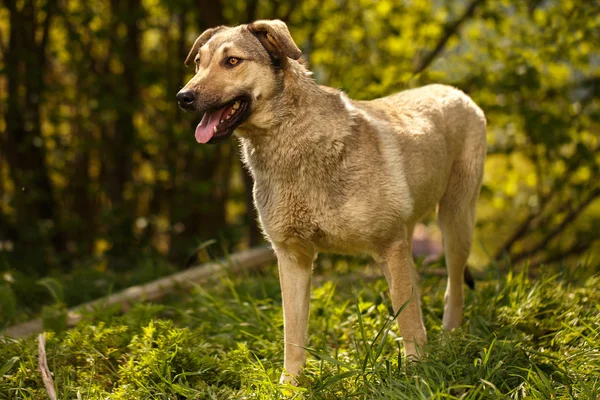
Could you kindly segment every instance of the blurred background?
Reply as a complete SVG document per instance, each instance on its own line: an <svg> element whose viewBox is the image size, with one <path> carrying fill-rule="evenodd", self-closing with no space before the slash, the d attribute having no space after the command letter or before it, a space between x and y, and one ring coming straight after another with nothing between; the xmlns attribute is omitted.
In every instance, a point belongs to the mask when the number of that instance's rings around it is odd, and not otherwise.
<svg viewBox="0 0 600 400"><path fill-rule="evenodd" d="M194 72L182 64L194 40L205 28L277 18L286 22L319 83L340 88L356 99L369 99L433 82L451 84L468 93L487 114L489 151L478 213L476 238L470 263L480 267L496 261L537 268L548 263L597 271L600 264L600 17L598 1L552 0L493 1L391 0L190 0L174 1L152 0L0 0L0 327L33 315L59 291L70 306L175 271L209 258L262 243L251 201L251 180L240 164L237 140L214 146L197 145L192 133L200 117L180 111L174 96ZM426 256L437 251L440 239L432 215L417 231Z"/></svg>

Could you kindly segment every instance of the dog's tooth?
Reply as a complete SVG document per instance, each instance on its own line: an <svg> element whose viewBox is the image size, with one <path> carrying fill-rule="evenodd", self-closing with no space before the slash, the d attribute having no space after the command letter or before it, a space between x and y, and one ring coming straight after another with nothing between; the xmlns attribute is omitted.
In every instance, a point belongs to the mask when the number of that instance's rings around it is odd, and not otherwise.
<svg viewBox="0 0 600 400"><path fill-rule="evenodd" d="M232 115L236 112L235 108L234 110L233 108L230 113Z"/></svg>
<svg viewBox="0 0 600 400"><path fill-rule="evenodd" d="M216 135L217 131L217 129L216 125L213 129L213 130Z"/></svg>
<svg viewBox="0 0 600 400"><path fill-rule="evenodd" d="M232 117L229 115L228 115L226 116L226 120L228 120Z"/></svg>
<svg viewBox="0 0 600 400"><path fill-rule="evenodd" d="M233 106L233 109L236 110L240 107L240 105L239 101L236 101Z"/></svg>

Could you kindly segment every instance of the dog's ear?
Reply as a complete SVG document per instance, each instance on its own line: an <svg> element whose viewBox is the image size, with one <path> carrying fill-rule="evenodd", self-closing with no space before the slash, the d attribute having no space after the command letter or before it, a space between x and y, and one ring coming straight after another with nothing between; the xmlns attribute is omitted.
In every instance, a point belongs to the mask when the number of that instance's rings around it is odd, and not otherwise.
<svg viewBox="0 0 600 400"><path fill-rule="evenodd" d="M302 53L295 43L290 33L286 24L280 20L259 20L248 25L249 31L255 35L273 59L280 61L284 61L286 57L297 60L301 57Z"/></svg>
<svg viewBox="0 0 600 400"><path fill-rule="evenodd" d="M204 44L208 42L213 35L217 32L226 27L223 26L219 26L214 28L210 28L206 30L197 38L192 47L185 60L184 65L187 66L193 61L198 51Z"/></svg>

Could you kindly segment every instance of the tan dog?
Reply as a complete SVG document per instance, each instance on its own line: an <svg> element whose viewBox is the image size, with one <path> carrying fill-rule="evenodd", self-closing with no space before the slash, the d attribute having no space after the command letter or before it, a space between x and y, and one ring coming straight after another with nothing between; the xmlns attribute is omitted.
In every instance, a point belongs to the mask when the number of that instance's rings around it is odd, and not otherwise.
<svg viewBox="0 0 600 400"><path fill-rule="evenodd" d="M463 274L471 246L476 207L486 152L485 114L462 91L443 85L431 85L371 101L354 101L338 90L317 85L299 58L301 54L284 23L277 21L256 21L246 26L210 28L197 39L185 63L195 60L197 73L178 94L177 99L183 108L205 113L194 134L199 143L213 142L229 137L234 130L241 140L244 161L254 177L254 198L262 226L277 255L283 300L285 341L283 382L293 382L305 364L312 264L319 251L347 254L367 253L380 262L389 285L393 306L396 310L408 303L397 319L407 356L418 357L420 345L426 343L426 333L422 318L411 251L412 231L418 220L439 205L438 220L443 235L448 273L443 323L446 330L460 325L463 305Z"/></svg>

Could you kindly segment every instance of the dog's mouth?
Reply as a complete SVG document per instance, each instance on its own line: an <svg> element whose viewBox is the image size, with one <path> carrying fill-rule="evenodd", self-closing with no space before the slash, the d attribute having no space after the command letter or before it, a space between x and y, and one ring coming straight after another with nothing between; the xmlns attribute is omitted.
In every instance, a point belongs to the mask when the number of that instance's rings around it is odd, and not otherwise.
<svg viewBox="0 0 600 400"><path fill-rule="evenodd" d="M195 137L198 143L214 143L227 138L232 134L235 128L245 121L248 115L249 103L249 99L244 96L240 96L222 106L206 111L201 121L195 129Z"/></svg>

